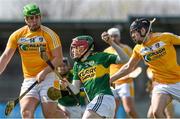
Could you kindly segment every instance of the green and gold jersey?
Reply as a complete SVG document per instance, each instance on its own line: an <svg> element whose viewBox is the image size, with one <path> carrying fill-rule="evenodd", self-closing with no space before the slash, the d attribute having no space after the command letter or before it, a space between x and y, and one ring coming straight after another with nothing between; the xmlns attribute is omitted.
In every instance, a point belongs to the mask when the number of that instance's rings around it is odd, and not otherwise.
<svg viewBox="0 0 180 119"><path fill-rule="evenodd" d="M117 55L115 55L103 52L99 52L101 53L96 53L89 56L88 56L86 60L82 62L81 61L75 62L73 69L74 73L74 77L73 80L81 80L82 84L83 83L85 90L86 90L90 100L92 100L96 95L100 94L104 94L113 95L110 88L110 82L109 84L110 74L110 64L115 64L116 58L117 60Z"/></svg>
<svg viewBox="0 0 180 119"><path fill-rule="evenodd" d="M77 105L77 101L75 99L72 95L67 95L63 96L64 92L66 94L69 92L67 91L61 91L62 93L63 98L62 96L62 98L58 100L58 103L64 106L76 106ZM81 106L84 105L85 105L85 97L81 96L79 94L75 96L79 99L79 101ZM66 77L71 84L73 77L73 72L71 69L71 71L67 73Z"/></svg>

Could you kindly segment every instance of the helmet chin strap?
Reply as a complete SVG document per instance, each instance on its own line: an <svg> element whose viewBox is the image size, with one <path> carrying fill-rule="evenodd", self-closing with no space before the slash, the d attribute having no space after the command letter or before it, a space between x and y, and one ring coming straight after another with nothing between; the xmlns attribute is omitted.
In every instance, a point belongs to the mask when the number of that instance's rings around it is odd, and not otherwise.
<svg viewBox="0 0 180 119"><path fill-rule="evenodd" d="M152 18L154 19L150 21L150 24L147 32L142 42L143 43L146 41L151 29L152 25L152 23L154 23L156 19L157 18Z"/></svg>

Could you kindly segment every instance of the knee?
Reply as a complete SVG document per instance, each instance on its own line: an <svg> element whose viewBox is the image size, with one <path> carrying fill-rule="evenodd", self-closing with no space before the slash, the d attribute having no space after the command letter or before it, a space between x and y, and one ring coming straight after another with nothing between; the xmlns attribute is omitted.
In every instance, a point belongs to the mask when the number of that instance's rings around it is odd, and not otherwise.
<svg viewBox="0 0 180 119"><path fill-rule="evenodd" d="M33 118L34 113L32 111L28 110L22 110L21 113L22 117L25 118Z"/></svg>
<svg viewBox="0 0 180 119"><path fill-rule="evenodd" d="M44 117L47 118L65 118L66 117L65 113L61 110L57 110L59 109L56 110L52 110L44 111Z"/></svg>
<svg viewBox="0 0 180 119"><path fill-rule="evenodd" d="M45 118L52 118L54 113L55 112L49 111L44 111L44 113L43 113Z"/></svg>
<svg viewBox="0 0 180 119"><path fill-rule="evenodd" d="M49 110L47 111L48 110L44 111L44 117L48 118L52 118L56 115L56 111Z"/></svg>
<svg viewBox="0 0 180 119"><path fill-rule="evenodd" d="M132 111L133 112L132 108L127 107L126 106L125 111L128 115L131 115Z"/></svg>
<svg viewBox="0 0 180 119"><path fill-rule="evenodd" d="M153 117L160 117L161 113L163 113L163 111L159 110L155 109L157 110L153 110L152 113Z"/></svg>
<svg viewBox="0 0 180 119"><path fill-rule="evenodd" d="M129 115L131 114L131 111L128 107L126 110L125 108L125 112L128 114L126 115Z"/></svg>
<svg viewBox="0 0 180 119"><path fill-rule="evenodd" d="M158 116L158 112L157 111L153 111L152 113L153 117L157 117Z"/></svg>
<svg viewBox="0 0 180 119"><path fill-rule="evenodd" d="M147 118L153 118L153 113L152 112L148 112L147 114Z"/></svg>

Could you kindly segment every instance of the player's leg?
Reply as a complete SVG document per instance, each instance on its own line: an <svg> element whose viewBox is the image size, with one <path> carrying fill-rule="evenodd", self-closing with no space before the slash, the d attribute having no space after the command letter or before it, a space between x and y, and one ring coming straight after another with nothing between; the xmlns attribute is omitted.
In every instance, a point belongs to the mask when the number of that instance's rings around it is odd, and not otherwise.
<svg viewBox="0 0 180 119"><path fill-rule="evenodd" d="M176 83L174 84L158 84L154 86L152 94L153 94L152 96L152 100L151 102L153 111L153 115L156 117L161 117L161 118L165 117L164 110L168 104L173 100L171 99L175 99L180 101L180 83Z"/></svg>
<svg viewBox="0 0 180 119"><path fill-rule="evenodd" d="M151 104L148 110L147 117L148 118L153 118L152 108Z"/></svg>
<svg viewBox="0 0 180 119"><path fill-rule="evenodd" d="M174 117L174 113L173 104L172 102L170 103L169 103L165 109L165 114L167 119L168 118L169 119Z"/></svg>
<svg viewBox="0 0 180 119"><path fill-rule="evenodd" d="M71 116L69 110L68 112L68 108L59 104L58 105L59 109L64 111L65 115L70 118Z"/></svg>
<svg viewBox="0 0 180 119"><path fill-rule="evenodd" d="M166 107L171 101L172 100L171 96L167 94L156 93L152 95L151 106L152 104L152 112L154 117L157 118L165 118L166 117L164 113L164 111Z"/></svg>
<svg viewBox="0 0 180 119"><path fill-rule="evenodd" d="M39 100L37 89L37 86L36 86L28 92L20 101L21 114L22 118L32 118L34 117L34 113L37 106L38 106ZM30 79L25 79L23 83L21 88L21 92L20 95L30 87L28 86L31 86L36 80L32 78Z"/></svg>
<svg viewBox="0 0 180 119"><path fill-rule="evenodd" d="M117 90L118 88L121 90L118 90L118 95L121 97L122 103L124 107L125 111L129 117L135 118L139 117L138 116L135 109L134 98L133 99L134 95L134 91L133 82L129 82L131 83L126 83L118 85L116 85Z"/></svg>
<svg viewBox="0 0 180 119"><path fill-rule="evenodd" d="M123 105L125 110L129 117L135 118L139 117L138 116L135 110L135 106L134 101L132 97L123 97L122 100Z"/></svg>
<svg viewBox="0 0 180 119"><path fill-rule="evenodd" d="M50 73L46 76L44 81L42 81L39 85L39 94L41 98L42 108L43 113L45 118L66 118L66 116L63 110L59 109L57 103L57 101L54 101L50 99L47 95L47 89L48 91L49 87L53 87L54 81L56 78L54 73L52 73L54 72Z"/></svg>
<svg viewBox="0 0 180 119"><path fill-rule="evenodd" d="M20 102L21 114L22 118L34 118L34 113L37 106L39 102L39 100L33 97L25 97L21 99Z"/></svg>
<svg viewBox="0 0 180 119"><path fill-rule="evenodd" d="M56 103L54 102L42 102L42 110L45 118L67 118L63 110L59 109Z"/></svg>
<svg viewBox="0 0 180 119"><path fill-rule="evenodd" d="M97 95L87 106L82 118L84 119L91 118L112 118L114 117L115 109L115 100L113 96L109 95L104 95L100 94L102 95Z"/></svg>
<svg viewBox="0 0 180 119"><path fill-rule="evenodd" d="M174 116L173 111L174 113L173 108L173 104L171 103L169 103L166 107L164 111L166 119L167 117L168 119L173 118L173 114ZM149 118L153 118L153 114L151 105L150 105L147 116Z"/></svg>
<svg viewBox="0 0 180 119"><path fill-rule="evenodd" d="M117 92L118 92L119 89L114 89L112 86L111 89L115 98L116 106L115 112L115 116L113 117L118 118L126 118L126 113L123 106L121 102L121 100Z"/></svg>

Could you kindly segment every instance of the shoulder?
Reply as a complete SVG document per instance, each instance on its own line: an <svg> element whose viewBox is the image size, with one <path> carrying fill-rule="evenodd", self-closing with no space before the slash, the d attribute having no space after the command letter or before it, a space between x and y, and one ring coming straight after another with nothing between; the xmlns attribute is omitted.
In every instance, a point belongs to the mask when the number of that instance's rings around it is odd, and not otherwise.
<svg viewBox="0 0 180 119"><path fill-rule="evenodd" d="M98 59L105 60L113 56L117 57L117 55L111 53L103 52L97 52L94 56L95 59Z"/></svg>
<svg viewBox="0 0 180 119"><path fill-rule="evenodd" d="M92 55L94 56L100 56L109 55L111 53L103 52L97 52Z"/></svg>
<svg viewBox="0 0 180 119"><path fill-rule="evenodd" d="M112 54L116 54L116 52L113 47L109 46L111 47L106 48L104 51L104 52Z"/></svg>
<svg viewBox="0 0 180 119"><path fill-rule="evenodd" d="M133 49L133 51L139 51L140 50L142 46L138 44L137 43Z"/></svg>
<svg viewBox="0 0 180 119"><path fill-rule="evenodd" d="M112 49L111 45L110 47L107 48L103 51L106 52L113 50Z"/></svg>
<svg viewBox="0 0 180 119"><path fill-rule="evenodd" d="M56 36L58 34L54 33L56 32L51 29L45 26L41 25L41 30L48 35L52 36Z"/></svg>
<svg viewBox="0 0 180 119"><path fill-rule="evenodd" d="M26 26L24 26L18 29L12 33L10 37L15 36L21 36L23 34L27 33L28 29L28 28L27 24Z"/></svg>
<svg viewBox="0 0 180 119"><path fill-rule="evenodd" d="M168 32L164 32L162 33L155 33L154 32L155 36L164 37L170 37L175 35L175 34Z"/></svg>
<svg viewBox="0 0 180 119"><path fill-rule="evenodd" d="M175 39L180 39L180 37L179 36L169 32L166 32L158 34L160 40L166 42L168 42Z"/></svg>

